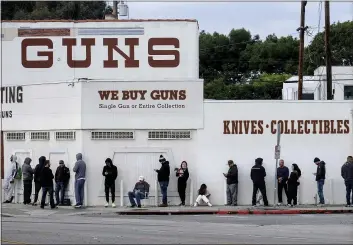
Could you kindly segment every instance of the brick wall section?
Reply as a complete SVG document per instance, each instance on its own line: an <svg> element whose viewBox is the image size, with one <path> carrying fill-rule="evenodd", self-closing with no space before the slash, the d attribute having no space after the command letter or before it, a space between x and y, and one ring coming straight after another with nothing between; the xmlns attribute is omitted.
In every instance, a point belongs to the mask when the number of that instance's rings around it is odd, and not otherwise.
<svg viewBox="0 0 353 245"><path fill-rule="evenodd" d="M68 28L54 28L52 29L18 29L18 36L21 37L30 37L49 36L70 36L70 29Z"/></svg>

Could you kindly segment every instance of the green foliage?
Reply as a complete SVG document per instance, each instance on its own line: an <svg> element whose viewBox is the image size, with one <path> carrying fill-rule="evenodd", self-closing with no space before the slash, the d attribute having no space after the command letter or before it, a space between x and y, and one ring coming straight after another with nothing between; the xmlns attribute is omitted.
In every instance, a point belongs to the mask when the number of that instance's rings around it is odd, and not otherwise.
<svg viewBox="0 0 353 245"><path fill-rule="evenodd" d="M332 24L330 30L330 36L332 56L332 66L340 66L344 65L353 66L353 21L345 21L347 22L340 23L340 22ZM325 52L325 43L324 36L325 32L319 32L314 38L311 44L305 49L304 66L305 73L311 75L313 74L313 72L317 67L326 65L325 60L326 57Z"/></svg>
<svg viewBox="0 0 353 245"><path fill-rule="evenodd" d="M1 1L2 17L1 15L2 20L24 20L28 19L45 20L51 19L58 20L56 19L73 20L98 19L103 19L105 14L106 9L110 11L107 7L106 1L36 1Z"/></svg>
<svg viewBox="0 0 353 245"><path fill-rule="evenodd" d="M228 100L280 100L282 96L282 90L283 82L292 76L289 74L264 74L247 84L226 84L224 79L217 79L204 85L204 95L205 99Z"/></svg>

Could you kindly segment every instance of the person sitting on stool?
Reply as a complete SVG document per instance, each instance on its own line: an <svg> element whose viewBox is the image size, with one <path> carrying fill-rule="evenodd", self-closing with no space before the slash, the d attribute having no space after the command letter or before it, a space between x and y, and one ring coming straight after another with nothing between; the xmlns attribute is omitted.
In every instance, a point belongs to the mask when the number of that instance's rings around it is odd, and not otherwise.
<svg viewBox="0 0 353 245"><path fill-rule="evenodd" d="M141 208L141 204L140 200L147 198L147 197L149 190L150 185L145 181L143 176L140 176L139 178L139 182L136 183L134 188L133 191L128 192L128 194L131 205L132 208L136 207L136 204L137 202L137 207ZM135 203L134 197L136 200L137 201Z"/></svg>

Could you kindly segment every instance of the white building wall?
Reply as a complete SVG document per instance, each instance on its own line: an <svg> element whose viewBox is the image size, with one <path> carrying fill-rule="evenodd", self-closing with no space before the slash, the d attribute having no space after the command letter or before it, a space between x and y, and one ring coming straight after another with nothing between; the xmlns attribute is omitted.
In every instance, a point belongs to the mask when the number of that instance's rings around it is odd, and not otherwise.
<svg viewBox="0 0 353 245"><path fill-rule="evenodd" d="M94 205L102 205L105 203L104 186L104 179L102 175L102 170L105 164L105 159L109 157L113 160L118 169L119 175L116 181L116 190L117 198L116 203L120 205L120 197L121 181L123 181L124 205L128 205L127 192L132 190L140 175L143 175L151 186L149 204L155 205L155 199L156 191L155 187L157 179L157 173L152 170L160 168L159 155L163 154L170 163L171 174L170 179L170 184L168 190L168 197L171 204L179 204L179 199L177 191L177 179L175 175L174 168L179 167L182 161L188 161L190 172L190 177L188 191L190 187L191 180L195 180L199 175L198 171L196 146L197 140L197 132L192 130L192 139L176 140L148 140L148 130L134 130L135 135L134 139L110 140L91 140L91 131L84 131L83 137L84 159L87 164L87 180L89 193L88 196L88 203ZM154 162L147 160L149 155L154 155ZM137 156L142 159L142 164L137 164ZM159 202L161 202L160 192L158 184L158 190ZM187 194L187 202L189 199Z"/></svg>
<svg viewBox="0 0 353 245"><path fill-rule="evenodd" d="M314 157L318 157L327 163L327 179L324 190L326 199L331 203L345 203L345 188L340 173L342 164L346 161L347 156L352 154L353 144L352 127L352 116L351 112L353 105L349 102L317 102L313 101L307 102L261 101L210 101L205 103L205 129L198 131L197 151L198 155L198 186L204 181L212 194L212 199L215 204L224 204L224 178L222 173L227 171L227 160L231 159L235 161L239 170L239 204L251 204L252 184L250 177L250 169L254 164L254 160L258 157L263 157L267 174L266 181L269 201L273 204L275 170L274 147L276 143L276 134L271 134L271 120L311 120L349 120L349 133L341 134L282 134L281 139L281 156L289 168L292 163L297 163L302 171L300 190L300 203L314 203L314 196L316 192L316 183L312 173L317 171L313 161ZM223 134L223 120L263 120L263 134L233 134L227 135ZM265 127L269 123L269 128Z"/></svg>
<svg viewBox="0 0 353 245"><path fill-rule="evenodd" d="M74 198L74 174L72 170L76 161L76 154L82 150L82 131L76 129L76 140L65 140L59 141L55 139L55 131L50 131L50 140L30 140L30 131L26 131L26 137L25 141L19 141L7 140L6 137L7 132L5 130L4 139L5 137L4 152L5 161L4 168L5 176L9 166L9 160L11 155L14 154L18 157L18 163L22 166L25 158L29 156L32 160L31 167L32 165L33 170L38 163L38 159L42 156L44 156L51 161L51 168L54 175L60 159L63 160L66 166L70 169L71 175L67 191L69 197L73 202ZM22 180L20 181L16 180L16 191L15 200L22 203L23 199L23 187ZM32 192L34 195L35 191L33 185ZM41 200L41 193L38 199ZM33 201L34 196L33 195L32 200Z"/></svg>

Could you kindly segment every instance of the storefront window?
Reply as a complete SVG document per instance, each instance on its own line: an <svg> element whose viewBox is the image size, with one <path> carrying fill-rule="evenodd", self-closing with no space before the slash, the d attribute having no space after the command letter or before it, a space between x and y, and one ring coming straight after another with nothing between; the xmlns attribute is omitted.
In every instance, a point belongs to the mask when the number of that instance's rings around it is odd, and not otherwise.
<svg viewBox="0 0 353 245"><path fill-rule="evenodd" d="M353 86L344 86L344 100L353 100Z"/></svg>

